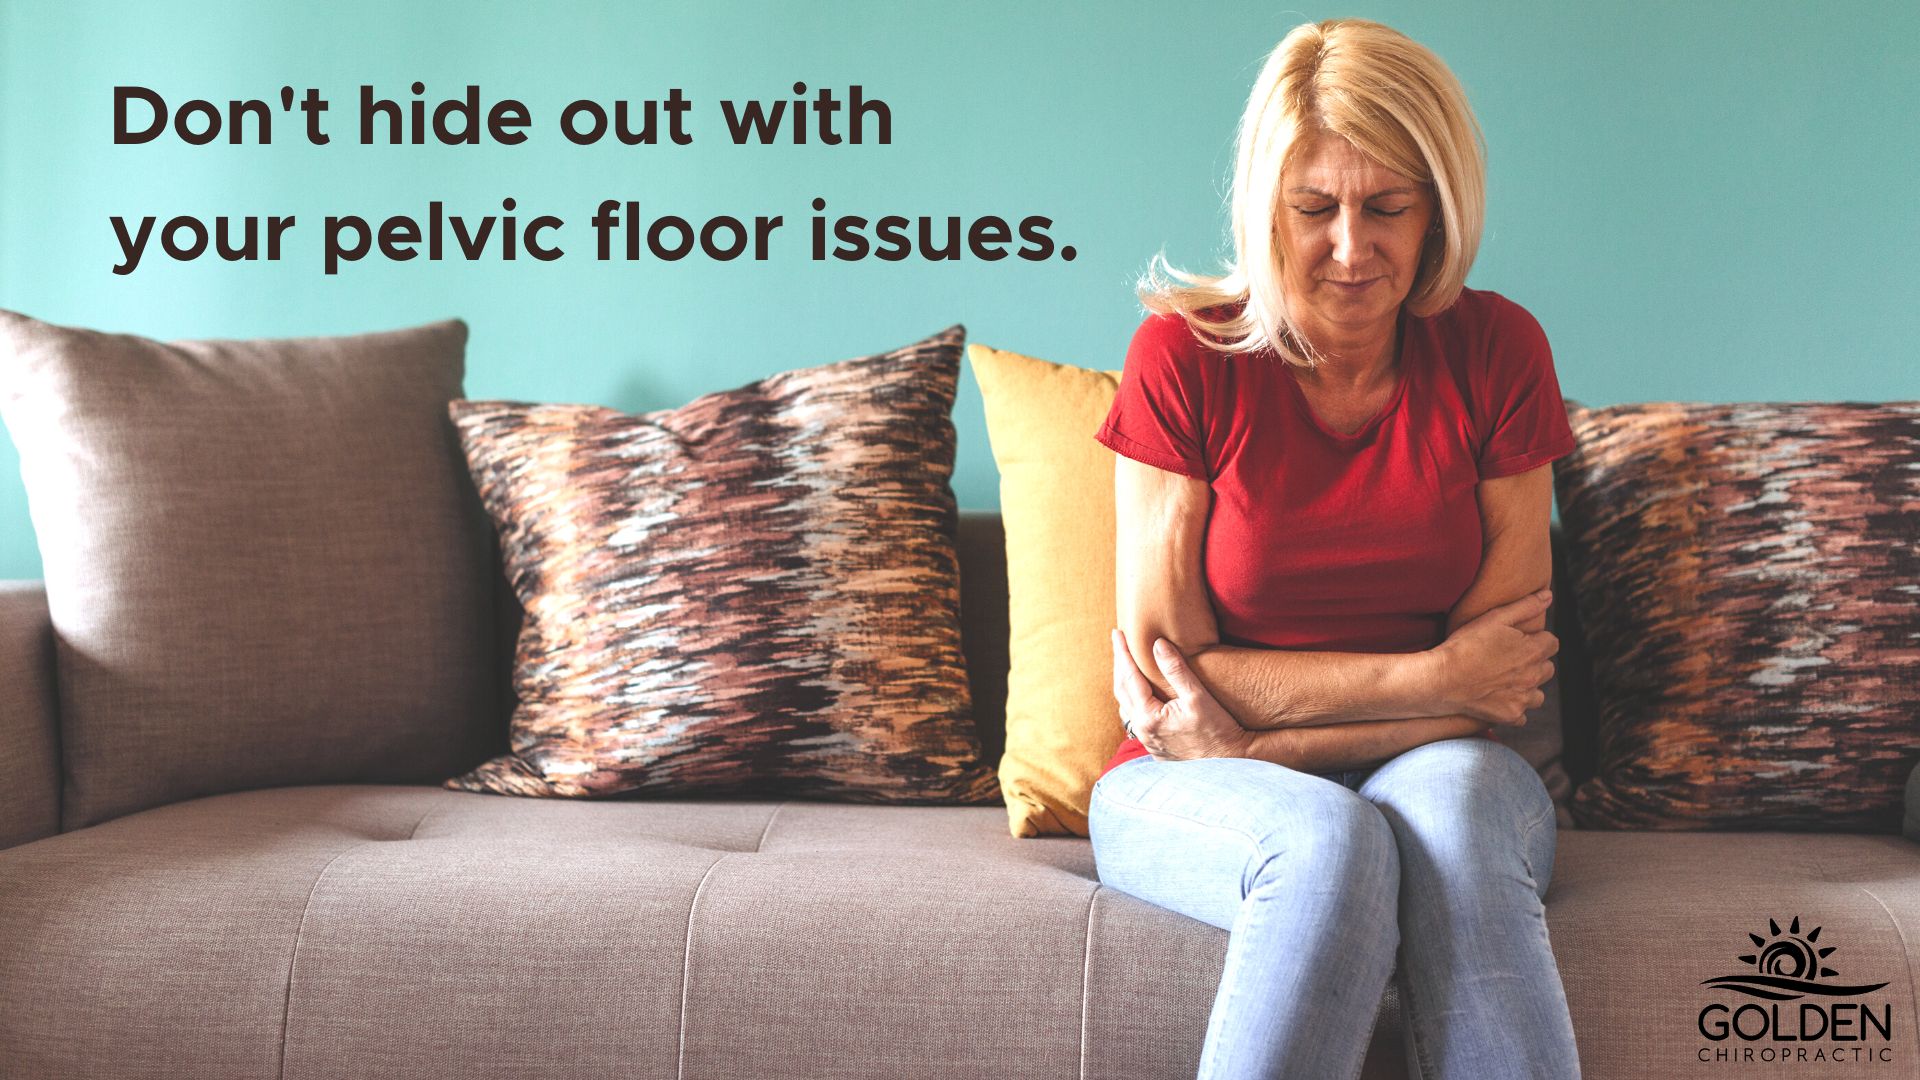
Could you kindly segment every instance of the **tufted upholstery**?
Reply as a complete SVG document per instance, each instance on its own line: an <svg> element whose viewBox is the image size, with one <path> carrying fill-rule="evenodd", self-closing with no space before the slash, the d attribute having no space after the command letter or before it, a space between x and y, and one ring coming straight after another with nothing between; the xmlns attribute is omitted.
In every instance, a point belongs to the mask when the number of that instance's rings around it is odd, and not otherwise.
<svg viewBox="0 0 1920 1080"><path fill-rule="evenodd" d="M1011 839L1001 807L909 807L741 800L536 800L456 792L428 786L312 785L241 792L185 801L0 851L0 1076L12 1079L620 1076L674 1078L874 1077L1171 1078L1192 1076L1226 948L1227 933L1101 886L1082 838ZM1848 980L1887 982L1882 999L1899 1004L1896 1057L1875 1076L1918 1078L1915 965L1920 962L1920 847L1896 836L1562 831L1546 911L1589 1079L1729 1075L1726 1065L1697 1062L1701 980L1725 974L1768 918L1816 920ZM984 734L994 737L996 693L1004 693L1004 577L994 580L994 522L972 515L962 539L970 669ZM1364 1077L1403 1077L1397 995L1387 988ZM1769 1077L1832 1077L1835 1065L1769 1064Z"/></svg>
<svg viewBox="0 0 1920 1080"><path fill-rule="evenodd" d="M1225 950L1226 933L1097 885L1087 842L1076 838L1013 840L998 807L884 807L799 802L530 800L413 787L318 786L228 794L168 806L0 853L0 1074L47 1078L176 1075L203 1077L522 1077L564 1060L566 1074L647 1077L861 1076L1177 1077L1191 1074ZM1682 1075L1693 986L1725 968L1759 918L1800 914L1823 920L1854 974L1888 980L1895 1000L1915 1000L1906 937L1920 945L1920 867L1914 844L1889 836L1564 833L1547 911L1590 1077ZM1388 992L1368 1075L1399 1075L1397 1000ZM1619 964L1619 941L1650 934L1660 946Z"/></svg>
<svg viewBox="0 0 1920 1080"><path fill-rule="evenodd" d="M0 853L0 986L10 987L0 1034L22 1076L92 1076L130 1050L143 1061L193 1062L195 1076L514 1076L559 1052L580 1075L671 1076L690 1076L783 1075L797 1046L867 1063L846 1075L890 1076L955 1056L966 1042L994 1030L994 1053L1044 1075L1077 1075L1079 1030L1088 920L1122 924L1093 954L1091 979L1154 997L1181 1028L1203 1019L1225 939L1181 934L1176 917L1096 886L1085 841L1013 841L998 807L904 808L786 802L584 802L517 799L422 788L363 786L260 790L182 803ZM1133 966L1127 942L1153 936L1184 978ZM1171 1063L1184 1046L1152 1046L1146 1031L1101 1050Z"/></svg>

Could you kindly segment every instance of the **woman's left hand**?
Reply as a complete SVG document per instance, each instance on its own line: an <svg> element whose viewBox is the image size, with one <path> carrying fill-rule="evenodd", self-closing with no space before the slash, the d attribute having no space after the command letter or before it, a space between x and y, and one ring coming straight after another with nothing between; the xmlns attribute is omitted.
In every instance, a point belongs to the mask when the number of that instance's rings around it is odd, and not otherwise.
<svg viewBox="0 0 1920 1080"><path fill-rule="evenodd" d="M1251 735L1214 697L1192 672L1183 654L1166 638L1157 638L1153 650L1156 663L1175 695L1171 701L1161 701L1153 685L1135 664L1123 633L1117 628L1110 631L1113 653L1113 690L1124 724L1155 758L1170 760L1245 756Z"/></svg>

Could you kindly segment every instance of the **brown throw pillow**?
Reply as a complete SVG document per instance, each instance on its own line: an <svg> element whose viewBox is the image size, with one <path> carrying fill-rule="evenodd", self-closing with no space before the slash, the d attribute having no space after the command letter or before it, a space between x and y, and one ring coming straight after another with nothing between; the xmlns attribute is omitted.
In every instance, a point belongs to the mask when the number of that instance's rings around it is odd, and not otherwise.
<svg viewBox="0 0 1920 1080"><path fill-rule="evenodd" d="M999 798L993 771L981 760L961 644L951 413L964 331L958 325L921 342L886 353L776 375L675 408L637 415L591 406L467 400L451 407L474 479L498 528L509 577L526 613L518 646L510 753L445 783L460 790L541 796L605 796L617 793L778 794L889 803L980 802Z"/></svg>
<svg viewBox="0 0 1920 1080"><path fill-rule="evenodd" d="M1592 663L1600 726L1597 775L1575 792L1572 816L1585 828L1899 831L1904 784L1920 752L1920 403L1649 403L1591 409L1567 403L1579 448L1555 466L1558 499Z"/></svg>
<svg viewBox="0 0 1920 1080"><path fill-rule="evenodd" d="M498 748L502 666L494 647L496 568L486 522L445 410L461 393L467 325L457 320L350 337L169 342L53 325L0 311L0 411L18 448L54 625L67 830L187 798L255 787L346 782L433 783Z"/></svg>

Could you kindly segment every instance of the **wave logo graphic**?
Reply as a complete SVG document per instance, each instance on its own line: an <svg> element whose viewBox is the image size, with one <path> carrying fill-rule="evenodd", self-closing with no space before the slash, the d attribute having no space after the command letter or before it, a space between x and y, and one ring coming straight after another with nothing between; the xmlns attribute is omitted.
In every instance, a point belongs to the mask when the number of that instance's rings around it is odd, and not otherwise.
<svg viewBox="0 0 1920 1080"><path fill-rule="evenodd" d="M1865 994L1886 986L1886 982L1856 985L1820 982L1820 979L1836 977L1839 973L1823 964L1824 959L1837 950L1834 946L1816 946L1822 927L1815 927L1802 938L1797 914L1784 934L1774 919L1769 919L1769 939L1750 932L1749 936L1759 952L1741 955L1737 959L1754 967L1756 971L1704 980L1701 985L1736 991L1767 1000L1794 1000L1806 995L1837 997Z"/></svg>

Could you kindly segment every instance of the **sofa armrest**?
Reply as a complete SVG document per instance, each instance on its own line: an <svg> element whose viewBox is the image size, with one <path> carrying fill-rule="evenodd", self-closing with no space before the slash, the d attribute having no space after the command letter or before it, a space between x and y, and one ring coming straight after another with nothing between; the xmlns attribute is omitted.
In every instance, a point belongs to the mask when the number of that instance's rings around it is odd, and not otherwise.
<svg viewBox="0 0 1920 1080"><path fill-rule="evenodd" d="M0 748L0 850L59 832L60 784L52 627L43 584L37 582L0 582Z"/></svg>

